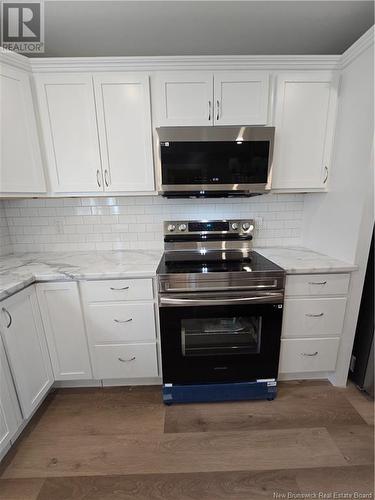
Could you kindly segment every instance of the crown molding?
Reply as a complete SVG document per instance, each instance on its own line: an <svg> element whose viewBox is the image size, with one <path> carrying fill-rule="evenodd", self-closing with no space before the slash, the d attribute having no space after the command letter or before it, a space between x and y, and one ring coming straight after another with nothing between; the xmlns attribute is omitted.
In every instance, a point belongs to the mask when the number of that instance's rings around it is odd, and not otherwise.
<svg viewBox="0 0 375 500"><path fill-rule="evenodd" d="M0 64L8 64L12 66L24 70L31 72L31 68L30 59L24 56L13 51L7 50L0 46Z"/></svg>
<svg viewBox="0 0 375 500"><path fill-rule="evenodd" d="M353 62L361 54L370 47L374 45L374 36L375 32L374 30L374 26L373 26L366 32L352 45L342 54L340 62L340 69L343 69Z"/></svg>
<svg viewBox="0 0 375 500"><path fill-rule="evenodd" d="M154 57L82 57L60 58L33 58L29 59L33 72L77 72L88 71L92 72L109 71L149 71L182 70L244 70L248 69L259 70L328 70L337 69L340 61L340 55L328 55L316 56L312 55L280 56L261 55L257 56L176 56Z"/></svg>
<svg viewBox="0 0 375 500"><path fill-rule="evenodd" d="M200 70L212 71L227 70L279 70L283 71L294 70L339 70L344 68L357 58L362 52L374 44L374 27L372 27L348 49L341 55L262 55L244 56L240 55L228 56L168 56L146 57L84 57L30 58L0 47L0 62L12 65L21 69L38 73L49 72L90 72L113 71L159 71Z"/></svg>

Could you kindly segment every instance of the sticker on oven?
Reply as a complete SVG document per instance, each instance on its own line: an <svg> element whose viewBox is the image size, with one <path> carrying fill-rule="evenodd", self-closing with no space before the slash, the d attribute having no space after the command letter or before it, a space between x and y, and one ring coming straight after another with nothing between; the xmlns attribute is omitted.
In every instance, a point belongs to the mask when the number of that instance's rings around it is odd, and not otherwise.
<svg viewBox="0 0 375 500"><path fill-rule="evenodd" d="M257 379L258 384L259 382L263 383L267 383L267 387L274 386L278 385L277 384L276 380L274 379Z"/></svg>

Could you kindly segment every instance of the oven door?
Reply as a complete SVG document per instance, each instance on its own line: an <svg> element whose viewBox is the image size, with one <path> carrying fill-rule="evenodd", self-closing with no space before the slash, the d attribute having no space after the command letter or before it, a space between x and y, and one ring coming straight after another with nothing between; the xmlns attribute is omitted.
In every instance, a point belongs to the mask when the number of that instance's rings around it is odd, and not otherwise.
<svg viewBox="0 0 375 500"><path fill-rule="evenodd" d="M209 299L187 297L173 298L161 297L160 318L163 370L163 382L178 384L253 381L258 379L277 378L281 331L282 323L283 293L274 293L254 298L223 296L219 294Z"/></svg>

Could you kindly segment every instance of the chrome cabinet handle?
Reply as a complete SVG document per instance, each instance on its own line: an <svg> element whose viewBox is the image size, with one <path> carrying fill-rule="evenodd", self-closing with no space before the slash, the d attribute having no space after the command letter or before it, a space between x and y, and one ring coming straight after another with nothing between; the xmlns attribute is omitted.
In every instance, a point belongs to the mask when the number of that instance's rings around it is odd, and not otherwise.
<svg viewBox="0 0 375 500"><path fill-rule="evenodd" d="M325 176L323 182L324 185L327 181L328 177L328 168L326 165L324 168L325 172Z"/></svg>
<svg viewBox="0 0 375 500"><path fill-rule="evenodd" d="M128 359L126 359L119 357L118 356L118 360L122 362L130 362L135 360L137 358L134 356Z"/></svg>
<svg viewBox="0 0 375 500"><path fill-rule="evenodd" d="M130 318L126 320L122 320L114 319L114 322L119 323L128 323L132 321L133 319L134 318Z"/></svg>
<svg viewBox="0 0 375 500"><path fill-rule="evenodd" d="M120 288L110 287L110 290L117 291L126 290L130 288L129 286L127 286Z"/></svg>
<svg viewBox="0 0 375 500"><path fill-rule="evenodd" d="M216 102L217 106L217 111L216 118L217 122L219 120L220 112L220 103L218 99Z"/></svg>
<svg viewBox="0 0 375 500"><path fill-rule="evenodd" d="M323 285L327 284L327 281L323 281L321 282L310 282L307 284L312 285Z"/></svg>
<svg viewBox="0 0 375 500"><path fill-rule="evenodd" d="M212 107L212 103L210 99L208 102L209 108L208 121L211 121Z"/></svg>
<svg viewBox="0 0 375 500"><path fill-rule="evenodd" d="M325 314L322 312L321 313L315 314L305 314L305 316L310 317L321 317Z"/></svg>
<svg viewBox="0 0 375 500"><path fill-rule="evenodd" d="M96 172L97 178L97 183L99 187L101 187L100 176L100 171L101 170L97 169L97 174Z"/></svg>
<svg viewBox="0 0 375 500"><path fill-rule="evenodd" d="M8 310L4 307L2 309L3 313L5 313L8 317L9 322L6 326L7 330L12 324L12 317Z"/></svg>
<svg viewBox="0 0 375 500"><path fill-rule="evenodd" d="M311 357L316 356L318 353L318 351L313 352L315 353L301 353L301 355Z"/></svg>
<svg viewBox="0 0 375 500"><path fill-rule="evenodd" d="M107 168L106 170L105 168L104 174L104 178L106 187L109 187L108 172Z"/></svg>

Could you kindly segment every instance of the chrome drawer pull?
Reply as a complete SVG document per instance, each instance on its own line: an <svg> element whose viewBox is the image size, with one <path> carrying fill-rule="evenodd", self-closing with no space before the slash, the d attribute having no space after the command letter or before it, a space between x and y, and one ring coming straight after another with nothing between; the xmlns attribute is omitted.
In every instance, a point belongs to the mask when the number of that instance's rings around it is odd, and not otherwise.
<svg viewBox="0 0 375 500"><path fill-rule="evenodd" d="M99 187L101 187L100 174L99 168L96 173L97 179L98 188Z"/></svg>
<svg viewBox="0 0 375 500"><path fill-rule="evenodd" d="M313 352L315 353L301 353L301 355L311 357L316 356L318 353L318 351Z"/></svg>
<svg viewBox="0 0 375 500"><path fill-rule="evenodd" d="M124 359L120 357L118 357L118 360L121 362L130 362L135 360L137 358L134 356L128 359Z"/></svg>
<svg viewBox="0 0 375 500"><path fill-rule="evenodd" d="M4 307L2 309L3 313L4 313L8 316L9 322L6 326L7 330L12 324L12 317L8 310Z"/></svg>
<svg viewBox="0 0 375 500"><path fill-rule="evenodd" d="M104 178L106 187L109 187L108 174L107 168L106 170L105 168L104 174Z"/></svg>
<svg viewBox="0 0 375 500"><path fill-rule="evenodd" d="M111 290L116 291L127 290L131 287L128 286L127 286L120 288L110 287Z"/></svg>
<svg viewBox="0 0 375 500"><path fill-rule="evenodd" d="M127 323L132 321L133 319L134 318L130 318L126 320L122 320L114 319L114 322L119 323Z"/></svg>
<svg viewBox="0 0 375 500"><path fill-rule="evenodd" d="M305 316L310 317L322 317L324 315L323 311L322 313L314 314L305 314Z"/></svg>
<svg viewBox="0 0 375 500"><path fill-rule="evenodd" d="M309 285L323 285L327 284L327 281L324 281L320 282L309 282Z"/></svg>

